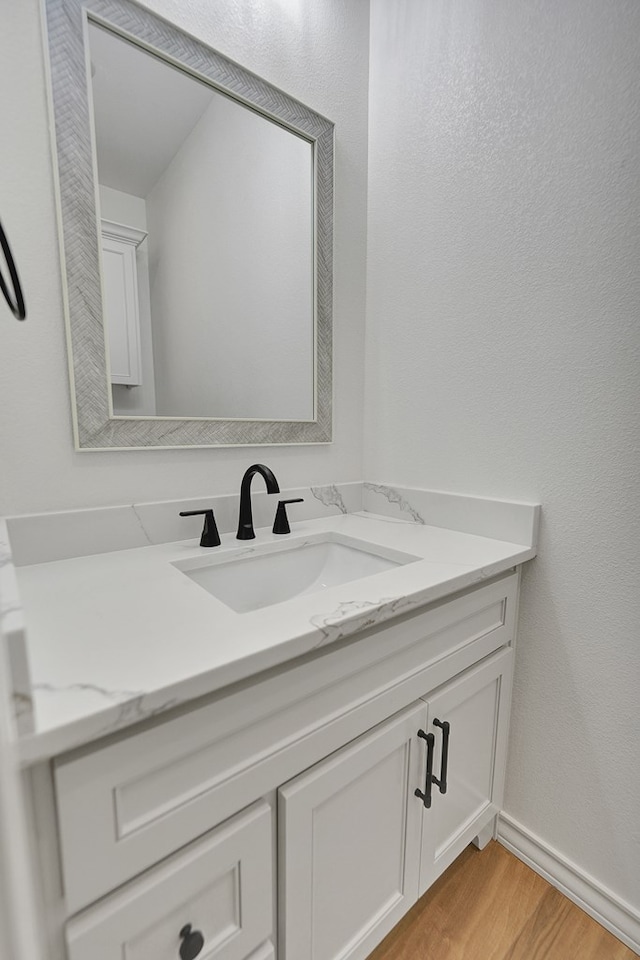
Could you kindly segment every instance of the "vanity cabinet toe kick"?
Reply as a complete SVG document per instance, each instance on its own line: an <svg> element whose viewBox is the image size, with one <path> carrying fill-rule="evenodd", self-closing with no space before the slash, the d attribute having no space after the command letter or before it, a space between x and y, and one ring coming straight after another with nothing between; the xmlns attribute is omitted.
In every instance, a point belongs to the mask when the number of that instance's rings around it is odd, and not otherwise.
<svg viewBox="0 0 640 960"><path fill-rule="evenodd" d="M243 960L308 960L319 957L362 960L472 839L489 831L502 802L519 572L510 573L336 644L255 679L220 692L205 706L55 758L51 766L61 889L53 915L63 917L67 960L146 960L152 958Z"/></svg>

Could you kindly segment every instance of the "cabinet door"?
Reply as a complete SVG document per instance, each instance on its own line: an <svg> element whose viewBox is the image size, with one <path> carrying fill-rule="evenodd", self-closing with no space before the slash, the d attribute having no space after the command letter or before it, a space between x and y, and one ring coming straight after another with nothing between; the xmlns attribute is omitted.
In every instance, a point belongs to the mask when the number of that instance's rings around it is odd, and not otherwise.
<svg viewBox="0 0 640 960"><path fill-rule="evenodd" d="M428 698L428 725L426 731L434 735L433 750L433 777L444 782L431 784L431 806L423 809L422 851L420 870L420 896L424 892L501 808L511 690L512 654L510 648L490 658L482 665L469 671ZM448 738L448 755L443 766L443 748Z"/></svg>
<svg viewBox="0 0 640 960"><path fill-rule="evenodd" d="M186 956L198 956L203 960L244 960L261 944L255 955L256 960L268 960L274 956L270 943L263 943L272 933L271 808L261 801L190 846L69 921L66 930L69 960L179 960L181 947Z"/></svg>
<svg viewBox="0 0 640 960"><path fill-rule="evenodd" d="M421 781L423 756L416 731L426 722L425 704L418 704L395 716L285 785L279 792L280 935L278 952L279 960L358 960L365 958L417 899L422 808L413 793Z"/></svg>

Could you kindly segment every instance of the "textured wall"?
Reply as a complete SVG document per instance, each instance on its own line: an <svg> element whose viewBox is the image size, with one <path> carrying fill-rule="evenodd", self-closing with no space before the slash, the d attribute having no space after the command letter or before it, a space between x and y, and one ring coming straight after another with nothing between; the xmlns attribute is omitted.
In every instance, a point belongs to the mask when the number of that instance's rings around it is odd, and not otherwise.
<svg viewBox="0 0 640 960"><path fill-rule="evenodd" d="M335 376L335 442L329 446L157 451L74 452L73 448L55 208L38 0L25 0L3 13L0 43L0 89L7 92L0 107L3 135L0 162L0 216L10 235L23 280L29 313L27 322L19 325L0 304L0 514L191 496L236 490L245 467L256 459L267 460L285 486L361 479L366 230L367 97L368 69L368 0L286 0L216 0L156 0L146 5L333 120L337 125L334 308Z"/></svg>
<svg viewBox="0 0 640 960"><path fill-rule="evenodd" d="M638 714L640 598L640 273L639 269L640 5L634 0L388 0L373 0L371 34L369 242L365 475L385 481L484 495L540 500L544 506L540 556L525 573L506 801L506 811L636 906L640 888Z"/></svg>

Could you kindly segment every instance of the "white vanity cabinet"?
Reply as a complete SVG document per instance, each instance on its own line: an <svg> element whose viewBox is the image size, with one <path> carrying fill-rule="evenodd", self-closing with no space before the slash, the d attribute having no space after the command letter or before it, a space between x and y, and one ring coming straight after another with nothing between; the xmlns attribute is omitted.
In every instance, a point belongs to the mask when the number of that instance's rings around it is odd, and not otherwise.
<svg viewBox="0 0 640 960"><path fill-rule="evenodd" d="M54 915L63 917L67 960L180 960L180 931L189 923L204 936L201 960L362 960L469 841L491 828L502 794L519 573L508 572L476 587L318 649L307 656L219 692L205 704L81 748L54 760L52 790L63 889ZM434 721L450 723L446 793L432 783L430 808L423 804L428 754L426 736L433 733L432 776L441 777L443 729Z"/></svg>
<svg viewBox="0 0 640 960"><path fill-rule="evenodd" d="M414 796L421 769L420 746L416 734L427 714L421 703L387 721L283 787L279 791L279 842L281 866L279 960L332 960L336 958L365 958L417 899L421 829L421 807Z"/></svg>
<svg viewBox="0 0 640 960"><path fill-rule="evenodd" d="M381 725L279 789L279 848L283 871L280 889L280 960L362 960L465 847L488 825L500 808L510 695L512 650L506 650L452 682L429 698Z"/></svg>
<svg viewBox="0 0 640 960"><path fill-rule="evenodd" d="M425 730L433 734L432 776L436 778L426 789L431 803L424 810L420 865L419 895L423 894L458 855L494 819L502 804L511 692L513 650L508 649L476 667L427 698L428 718ZM448 746L443 758L443 745Z"/></svg>

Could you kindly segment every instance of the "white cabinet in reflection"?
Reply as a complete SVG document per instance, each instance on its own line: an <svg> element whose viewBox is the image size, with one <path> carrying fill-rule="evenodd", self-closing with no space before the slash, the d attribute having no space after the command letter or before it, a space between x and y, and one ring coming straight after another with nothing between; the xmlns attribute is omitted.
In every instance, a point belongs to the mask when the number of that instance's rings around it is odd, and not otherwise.
<svg viewBox="0 0 640 960"><path fill-rule="evenodd" d="M109 378L112 383L138 387L142 382L141 346L136 251L148 234L138 229L103 219L101 223L104 314L109 360Z"/></svg>

